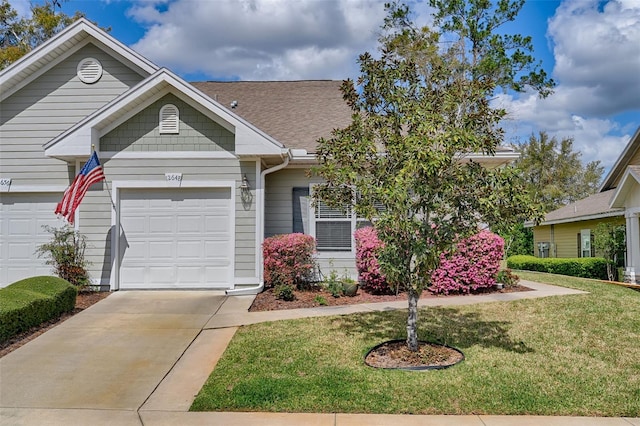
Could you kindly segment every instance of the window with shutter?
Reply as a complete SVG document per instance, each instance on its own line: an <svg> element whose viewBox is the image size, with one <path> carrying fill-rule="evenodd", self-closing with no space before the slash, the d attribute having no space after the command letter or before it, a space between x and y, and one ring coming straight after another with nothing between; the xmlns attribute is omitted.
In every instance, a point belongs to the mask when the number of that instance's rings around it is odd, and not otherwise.
<svg viewBox="0 0 640 426"><path fill-rule="evenodd" d="M175 134L179 133L179 111L176 105L168 104L163 106L160 110L159 117L159 132L162 134Z"/></svg>

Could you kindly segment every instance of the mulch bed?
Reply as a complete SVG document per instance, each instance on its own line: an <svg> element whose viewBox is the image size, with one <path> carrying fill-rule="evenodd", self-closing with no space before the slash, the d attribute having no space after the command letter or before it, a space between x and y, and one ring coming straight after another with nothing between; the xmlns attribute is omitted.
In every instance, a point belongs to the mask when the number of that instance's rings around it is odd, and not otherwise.
<svg viewBox="0 0 640 426"><path fill-rule="evenodd" d="M84 291L78 293L74 310L59 317L41 324L15 336L0 345L0 358L24 345L55 326L110 295L110 292L98 292Z"/></svg>
<svg viewBox="0 0 640 426"><path fill-rule="evenodd" d="M274 290L270 288L257 295L249 311L253 312L305 308L323 306L336 306L369 303L397 301L406 301L407 297L406 293L401 293L397 295L376 295L367 293L359 289L355 297L341 297L335 298L327 291L320 287L313 287L308 290L294 290L295 300L291 301L285 301L276 299ZM504 288L499 290L495 288L482 289L471 293L472 294L507 293L523 291L531 291L531 289L524 286L519 285L514 287ZM441 295L436 295L427 291L423 291L420 299L431 298L442 298L454 296L459 296L459 294L451 294L447 296ZM320 300L327 303L325 305L321 304Z"/></svg>
<svg viewBox="0 0 640 426"><path fill-rule="evenodd" d="M464 357L462 353L446 346L425 342L419 342L419 347L417 352L409 351L406 341L391 341L382 344L371 350L365 358L365 363L370 366L378 368L415 369L432 369L445 368L453 365L463 360Z"/></svg>

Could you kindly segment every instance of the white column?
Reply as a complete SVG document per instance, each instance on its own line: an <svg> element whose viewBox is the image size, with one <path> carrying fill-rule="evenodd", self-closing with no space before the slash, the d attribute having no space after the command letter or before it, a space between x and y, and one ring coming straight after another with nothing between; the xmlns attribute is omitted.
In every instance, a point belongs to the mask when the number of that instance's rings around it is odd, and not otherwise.
<svg viewBox="0 0 640 426"><path fill-rule="evenodd" d="M633 275L640 273L640 221L637 212L628 212L625 214L626 222L626 231L627 253L627 274L634 273L630 278L634 282L637 278Z"/></svg>

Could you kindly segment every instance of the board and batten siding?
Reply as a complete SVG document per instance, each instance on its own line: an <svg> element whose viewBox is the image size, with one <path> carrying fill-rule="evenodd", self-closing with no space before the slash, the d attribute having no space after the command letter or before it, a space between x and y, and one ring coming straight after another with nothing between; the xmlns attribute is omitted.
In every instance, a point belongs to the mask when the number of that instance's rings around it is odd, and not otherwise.
<svg viewBox="0 0 640 426"><path fill-rule="evenodd" d="M170 94L163 97L105 135L100 140L100 150L112 152L120 151L131 152L177 151L235 151L235 135L174 95ZM179 134L161 134L159 130L159 113L161 108L168 103L176 106L179 112Z"/></svg>
<svg viewBox="0 0 640 426"><path fill-rule="evenodd" d="M321 183L322 179L318 177L307 177L308 169L302 168L287 168L265 176L265 238L275 235L293 233L293 188L309 187L310 184ZM347 274L355 278L357 274L355 263L355 252L319 252L317 259L320 269L325 276L333 269L339 274Z"/></svg>
<svg viewBox="0 0 640 426"><path fill-rule="evenodd" d="M257 276L255 252L256 246L256 220L255 199L256 165L254 161L239 161L235 159L119 159L115 158L102 161L107 182L95 185L88 192L79 209L79 221L81 232L87 236L90 247L87 251L87 258L92 264L90 271L91 278L105 285L109 283L112 263L111 255L112 207L107 187L111 191L112 181L149 181L166 182L165 173L182 173L183 184L193 181L235 181L237 189L242 182L242 176L246 175L251 185L253 198L250 204L244 204L241 195L241 191L236 189L235 209L236 213L235 224L235 278L252 278Z"/></svg>
<svg viewBox="0 0 640 426"><path fill-rule="evenodd" d="M578 257L578 241L577 236L581 230L586 229L594 230L599 223L610 223L624 225L626 220L622 217L615 217L575 222L550 225L546 225L534 227L534 253L538 257L538 243L543 242L547 242L555 245L555 256L552 251L549 256L560 258L574 258Z"/></svg>
<svg viewBox="0 0 640 426"><path fill-rule="evenodd" d="M43 145L82 119L141 81L143 77L94 45L88 44L3 101L0 106L0 177L12 178L12 186L29 185L69 185L76 171L64 161L45 157ZM77 76L77 64L86 57L92 57L100 61L103 67L103 75L98 82L91 84L82 83Z"/></svg>

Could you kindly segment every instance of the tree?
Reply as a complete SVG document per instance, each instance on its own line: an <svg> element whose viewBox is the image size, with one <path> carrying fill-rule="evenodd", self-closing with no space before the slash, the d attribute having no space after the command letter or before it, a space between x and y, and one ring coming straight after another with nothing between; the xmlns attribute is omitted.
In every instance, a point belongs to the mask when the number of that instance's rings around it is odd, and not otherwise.
<svg viewBox="0 0 640 426"><path fill-rule="evenodd" d="M540 132L537 138L532 134L527 142L514 146L522 155L516 163L516 167L521 170L528 184L529 190L536 194L539 201L544 205L545 213L586 197L597 192L604 170L599 161L593 161L583 166L581 159L581 153L573 150L573 138L564 138L559 142L555 137L550 139L546 132Z"/></svg>
<svg viewBox="0 0 640 426"><path fill-rule="evenodd" d="M2 0L0 7L0 70L5 68L57 33L70 24L84 16L81 12L76 12L73 16L69 16L61 11L56 12L56 8L61 9L61 0L47 0L41 4L31 4L31 18L19 17L17 12L11 5L8 0Z"/></svg>
<svg viewBox="0 0 640 426"><path fill-rule="evenodd" d="M618 225L608 222L604 222L598 224L594 230L594 249L607 260L607 274L610 281L614 280L614 267L616 267L620 258L624 259L624 253L626 249L626 229L625 225Z"/></svg>
<svg viewBox="0 0 640 426"><path fill-rule="evenodd" d="M500 87L519 91L528 86L535 88L542 95L548 94L554 83L532 62L530 37L498 35L496 29L504 23L513 20L524 1L499 1L495 6L484 0L431 0L431 6L435 7L434 22L441 32L413 26L409 8L401 3L387 4L388 13L380 40L380 58L364 52L359 58L361 74L356 83L347 79L342 86L344 98L353 111L352 122L347 128L334 130L331 138L319 140L317 173L326 181L315 189L313 196L335 208L353 209L356 214L373 221L384 246L379 255L380 263L389 283L406 287L408 295L407 343L410 350L418 351L417 324L417 301L439 263L440 254L451 249L458 240L478 231L478 223L516 222L539 215L515 169L511 167L488 169L465 157L472 153L494 154L503 139L503 132L499 125L506 112L491 106L490 98Z"/></svg>

